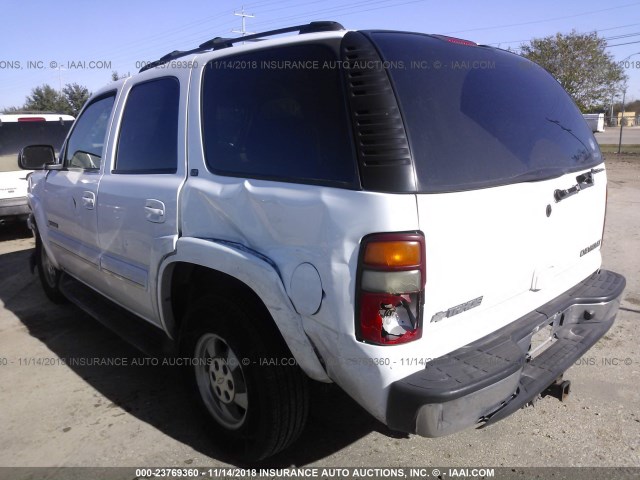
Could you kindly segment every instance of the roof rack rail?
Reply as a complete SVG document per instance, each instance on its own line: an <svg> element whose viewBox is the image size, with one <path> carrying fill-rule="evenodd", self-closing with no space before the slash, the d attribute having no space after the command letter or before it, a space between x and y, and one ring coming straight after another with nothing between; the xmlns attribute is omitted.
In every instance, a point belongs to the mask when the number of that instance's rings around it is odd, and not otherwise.
<svg viewBox="0 0 640 480"><path fill-rule="evenodd" d="M216 37L208 41L203 43L194 49L182 51L176 50L165 55L158 60L149 63L139 70L140 73L150 69L167 63L172 60L192 54L199 53L210 50L217 50L230 47L235 43L247 41L255 41L267 37L297 31L301 34L329 31L337 31L346 29L340 23L332 21L316 21L306 24L283 28L239 37L231 38Z"/></svg>

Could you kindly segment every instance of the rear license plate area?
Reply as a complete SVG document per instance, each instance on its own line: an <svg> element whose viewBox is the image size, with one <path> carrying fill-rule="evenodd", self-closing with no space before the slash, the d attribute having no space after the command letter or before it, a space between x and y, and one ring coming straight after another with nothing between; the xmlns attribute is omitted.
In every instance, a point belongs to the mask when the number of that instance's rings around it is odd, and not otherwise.
<svg viewBox="0 0 640 480"><path fill-rule="evenodd" d="M555 333L554 323L550 323L541 327L532 334L529 351L527 354L527 359L532 360L536 358L554 344L557 340Z"/></svg>

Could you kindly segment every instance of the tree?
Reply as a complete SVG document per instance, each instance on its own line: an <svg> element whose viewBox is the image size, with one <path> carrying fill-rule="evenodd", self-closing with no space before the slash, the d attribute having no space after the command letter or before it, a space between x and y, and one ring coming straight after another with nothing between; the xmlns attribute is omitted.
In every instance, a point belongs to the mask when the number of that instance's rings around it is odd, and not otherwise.
<svg viewBox="0 0 640 480"><path fill-rule="evenodd" d="M2 113L8 114L15 113L20 113L23 109L23 107L22 107L10 106L12 107L7 107L3 109Z"/></svg>
<svg viewBox="0 0 640 480"><path fill-rule="evenodd" d="M63 95L47 84L34 88L30 96L27 96L26 101L24 106L25 110L43 111L47 111L59 113L67 113L68 105Z"/></svg>
<svg viewBox="0 0 640 480"><path fill-rule="evenodd" d="M63 88L63 95L69 107L70 115L77 116L84 104L90 96L90 92L87 88L76 83L68 84Z"/></svg>
<svg viewBox="0 0 640 480"><path fill-rule="evenodd" d="M76 117L91 94L87 88L76 83L72 84L66 84L61 93L46 84L33 89L30 96L27 96L25 104L21 109L22 110L62 113Z"/></svg>
<svg viewBox="0 0 640 480"><path fill-rule="evenodd" d="M625 111L630 112L636 112L636 113L640 112L640 100L636 100L634 101L629 103L625 105Z"/></svg>
<svg viewBox="0 0 640 480"><path fill-rule="evenodd" d="M120 74L116 71L112 71L111 77L112 81L116 81L124 78L128 78L130 75L130 73L122 74Z"/></svg>
<svg viewBox="0 0 640 480"><path fill-rule="evenodd" d="M599 37L596 33L582 34L573 31L566 35L559 33L553 36L532 40L527 44L521 46L521 55L539 64L549 71L568 92L581 110L586 111L604 105L610 105L612 94L620 88L627 78L621 66L615 62L613 56L606 52L606 40Z"/></svg>

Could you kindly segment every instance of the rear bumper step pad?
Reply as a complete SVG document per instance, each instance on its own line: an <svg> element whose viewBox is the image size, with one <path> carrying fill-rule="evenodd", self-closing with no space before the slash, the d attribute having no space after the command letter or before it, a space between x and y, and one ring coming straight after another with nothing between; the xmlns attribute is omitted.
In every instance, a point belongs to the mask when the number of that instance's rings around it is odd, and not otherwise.
<svg viewBox="0 0 640 480"><path fill-rule="evenodd" d="M492 334L435 360L429 363L426 368L392 384L390 388L387 411L387 424L391 429L433 437L446 435L480 423L485 426L504 418L531 401L551 384L605 334L612 325L620 304L620 299L626 283L624 277L613 272L603 270L597 272L557 298ZM533 333L551 324L555 340L547 349L534 358L529 358L528 353Z"/></svg>

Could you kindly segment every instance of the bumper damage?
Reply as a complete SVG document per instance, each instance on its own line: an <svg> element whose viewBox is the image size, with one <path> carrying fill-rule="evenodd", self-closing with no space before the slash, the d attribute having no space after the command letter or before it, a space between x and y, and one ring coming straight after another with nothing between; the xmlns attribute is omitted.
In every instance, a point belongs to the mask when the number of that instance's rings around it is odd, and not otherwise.
<svg viewBox="0 0 640 480"><path fill-rule="evenodd" d="M609 330L617 313L626 281L621 275L602 269L557 298L492 334L429 363L425 369L393 383L390 388L387 412L387 424L391 429L431 437L447 435L472 426L486 426L504 418L533 400L559 377ZM548 338L541 348L532 347L532 338L542 331L549 331Z"/></svg>

